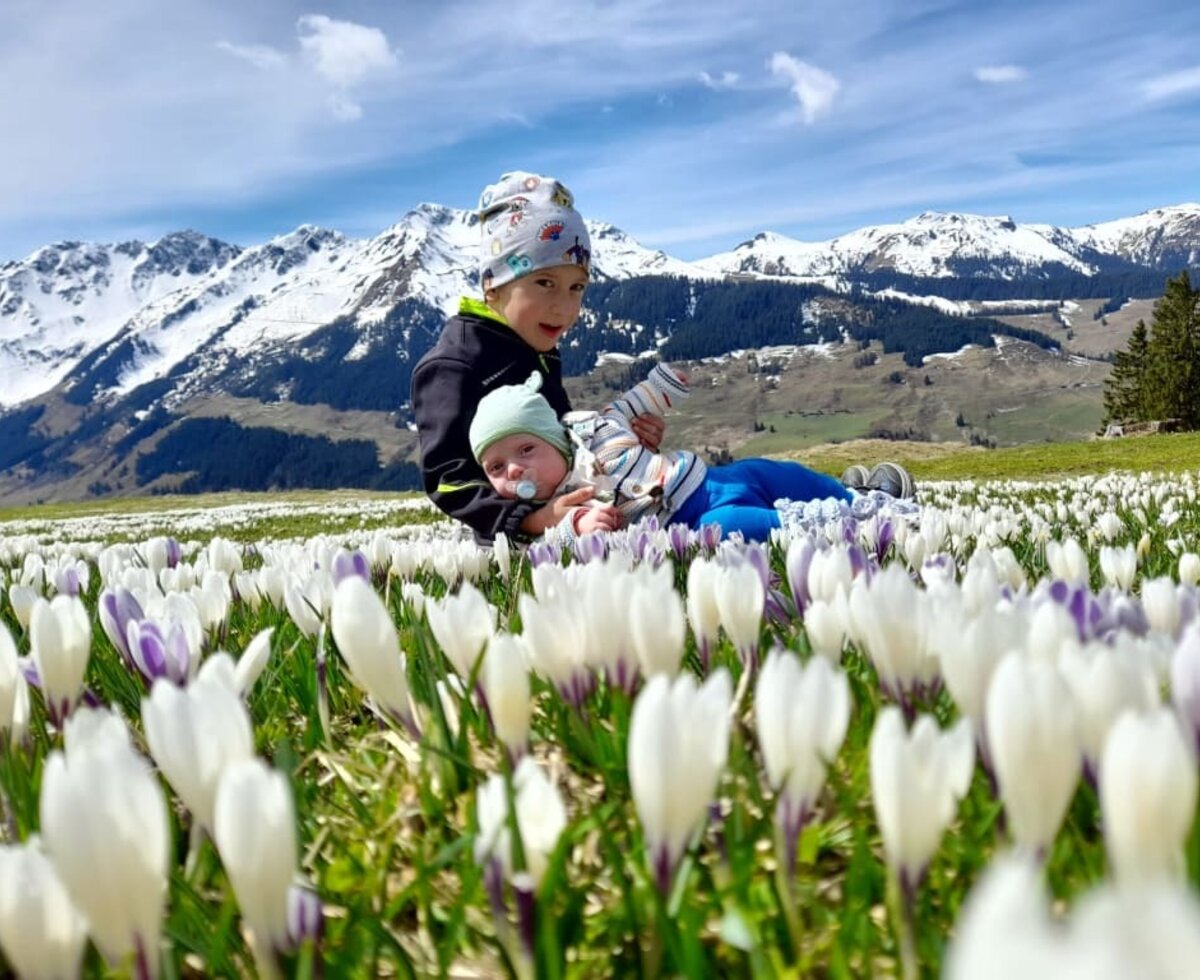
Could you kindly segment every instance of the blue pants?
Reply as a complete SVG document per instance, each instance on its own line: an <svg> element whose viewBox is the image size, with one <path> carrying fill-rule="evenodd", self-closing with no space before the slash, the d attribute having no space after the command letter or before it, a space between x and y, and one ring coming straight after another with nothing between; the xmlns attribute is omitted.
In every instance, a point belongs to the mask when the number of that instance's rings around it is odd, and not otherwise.
<svg viewBox="0 0 1200 980"><path fill-rule="evenodd" d="M740 531L746 540L766 541L772 529L780 526L779 514L772 504L780 498L802 501L832 497L849 501L854 494L833 477L813 471L798 463L749 457L724 466L709 468L705 481L666 522L671 523L683 522L694 529L704 524L718 523L725 535Z"/></svg>

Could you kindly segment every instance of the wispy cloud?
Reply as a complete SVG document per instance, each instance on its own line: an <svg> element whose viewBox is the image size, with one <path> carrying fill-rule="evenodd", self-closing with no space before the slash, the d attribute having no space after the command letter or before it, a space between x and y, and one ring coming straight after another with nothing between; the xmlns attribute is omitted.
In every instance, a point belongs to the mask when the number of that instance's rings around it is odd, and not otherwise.
<svg viewBox="0 0 1200 980"><path fill-rule="evenodd" d="M325 15L304 15L299 18L297 26L301 51L312 64L317 72L341 89L348 89L358 84L372 74L393 69L397 64L396 54L390 49L386 35L380 29L346 21L335 20Z"/></svg>
<svg viewBox="0 0 1200 980"><path fill-rule="evenodd" d="M706 87L715 91L719 91L734 88L739 84L741 77L739 73L726 70L716 77L705 71L701 71L698 76L699 81Z"/></svg>
<svg viewBox="0 0 1200 980"><path fill-rule="evenodd" d="M1176 96L1200 92L1200 66L1157 76L1145 81L1142 86L1142 92L1145 98L1153 101L1171 98Z"/></svg>
<svg viewBox="0 0 1200 980"><path fill-rule="evenodd" d="M1003 65L982 66L975 69L974 76L980 82L990 84L1008 84L1026 80L1029 75L1028 70L1021 66L1010 64Z"/></svg>
<svg viewBox="0 0 1200 980"><path fill-rule="evenodd" d="M659 244L701 254L733 245L722 237L772 227L803 238L829 237L859 224L904 218L901 208L954 208L1058 222L1098 220L1135 208L1195 197L1194 164L1200 148L1200 78L1193 38L1200 35L1200 7L1171 0L1106 0L1102 17L1084 0L979 5L957 0L812 0L744 0L733 17L727 0L692 0L683 18L675 0L508 0L499 20L493 0L441 0L436 4L381 4L374 0L343 0L323 14L301 5L223 0L54 0L0 1L0 91L21 94L7 101L0 167L0 260L60 237L96 237L190 225L233 240L253 241L312 220L371 235L421 200L465 205L504 168L539 169L565 178L586 211Z"/></svg>
<svg viewBox="0 0 1200 980"><path fill-rule="evenodd" d="M286 54L268 45L239 45L223 40L217 42L217 49L247 62L261 70L275 70L284 67L287 61Z"/></svg>
<svg viewBox="0 0 1200 980"><path fill-rule="evenodd" d="M792 93L801 106L802 115L805 123L812 124L821 116L828 113L841 87L837 78L827 71L783 52L776 52L771 56L768 65L773 75L786 81L789 85Z"/></svg>

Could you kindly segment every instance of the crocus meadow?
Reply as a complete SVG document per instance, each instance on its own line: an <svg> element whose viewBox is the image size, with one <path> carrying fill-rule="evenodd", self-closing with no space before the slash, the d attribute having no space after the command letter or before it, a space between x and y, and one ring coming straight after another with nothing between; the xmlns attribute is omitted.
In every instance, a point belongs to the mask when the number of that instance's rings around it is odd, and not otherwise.
<svg viewBox="0 0 1200 980"><path fill-rule="evenodd" d="M648 522L558 548L501 541L484 551L417 501L344 501L323 533L278 502L107 515L0 523L0 966L22 976L701 976L1192 977L1200 975L1200 474L1175 473L1032 482L925 484L914 510L793 515L767 544Z"/></svg>

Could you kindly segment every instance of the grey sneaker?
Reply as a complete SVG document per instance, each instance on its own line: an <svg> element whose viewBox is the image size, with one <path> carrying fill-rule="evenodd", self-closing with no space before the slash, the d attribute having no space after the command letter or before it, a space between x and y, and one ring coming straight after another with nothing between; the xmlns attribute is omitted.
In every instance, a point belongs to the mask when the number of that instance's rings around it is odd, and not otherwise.
<svg viewBox="0 0 1200 980"><path fill-rule="evenodd" d="M841 483L846 487L857 491L861 491L867 488L867 483L869 476L868 468L860 464L855 464L846 469L841 478Z"/></svg>
<svg viewBox="0 0 1200 980"><path fill-rule="evenodd" d="M877 465L871 470L866 482L866 488L880 490L895 498L911 498L915 491L915 484L907 470L898 464L891 462L885 462Z"/></svg>

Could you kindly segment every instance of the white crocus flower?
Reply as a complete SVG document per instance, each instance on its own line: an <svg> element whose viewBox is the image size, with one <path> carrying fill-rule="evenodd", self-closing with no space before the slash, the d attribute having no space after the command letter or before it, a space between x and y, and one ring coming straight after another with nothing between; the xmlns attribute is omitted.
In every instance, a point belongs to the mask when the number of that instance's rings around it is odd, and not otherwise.
<svg viewBox="0 0 1200 980"><path fill-rule="evenodd" d="M652 677L635 701L629 730L628 767L634 803L646 838L648 863L658 886L666 895L678 863L693 834L705 819L727 759L732 691L728 672L720 667L699 688L691 674L680 675L673 682L664 675Z"/></svg>
<svg viewBox="0 0 1200 980"><path fill-rule="evenodd" d="M24 585L12 584L8 590L9 601L16 619L23 630L29 630L32 611L35 603L41 597L39 592L35 589Z"/></svg>
<svg viewBox="0 0 1200 980"><path fill-rule="evenodd" d="M1182 620L1182 609L1174 580L1169 576L1143 580L1141 587L1141 597L1142 607L1151 629L1165 634L1173 639L1177 636Z"/></svg>
<svg viewBox="0 0 1200 980"><path fill-rule="evenodd" d="M648 677L658 673L674 676L678 672L685 644L687 627L683 602L673 586L673 573L669 563L665 563L654 570L647 565L640 566L631 578L632 587L626 597L628 607L627 618L629 641L644 676Z"/></svg>
<svg viewBox="0 0 1200 980"><path fill-rule="evenodd" d="M549 859L567 822L566 808L556 785L548 779L539 765L527 755L517 766L512 777L517 826L525 862L525 872L533 890L540 884ZM507 878L514 879L515 875L509 820L508 793L503 776L493 774L477 790L476 805L479 830L474 849L476 861L482 865L491 860L499 862Z"/></svg>
<svg viewBox="0 0 1200 980"><path fill-rule="evenodd" d="M718 572L712 583L722 626L744 664L753 665L757 658L757 651L765 600L765 591L758 570L746 560L740 560L735 563L718 565Z"/></svg>
<svg viewBox="0 0 1200 980"><path fill-rule="evenodd" d="M195 680L186 688L179 688L164 678L155 681L150 696L142 701L142 717L148 746L157 765L200 826L211 836L215 795L220 776L228 766L253 756L254 740L251 720L239 695L233 662L227 654L217 653L206 661Z"/></svg>
<svg viewBox="0 0 1200 980"><path fill-rule="evenodd" d="M1094 778L1110 728L1124 711L1148 711L1161 703L1153 663L1139 650L1120 646L1112 647L1096 642L1082 647L1069 648L1063 652L1059 664L1060 671L1074 698L1079 726L1079 737L1089 775Z"/></svg>
<svg viewBox="0 0 1200 980"><path fill-rule="evenodd" d="M449 594L438 600L428 600L425 605L425 611L435 639L464 683L469 680L476 663L488 641L495 631L497 612L478 589L469 583L464 583L456 594Z"/></svg>
<svg viewBox="0 0 1200 980"><path fill-rule="evenodd" d="M214 840L248 929L260 975L279 976L273 953L290 947L287 916L289 891L298 872L296 823L292 793L286 777L255 757L229 765L221 776L215 800Z"/></svg>
<svg viewBox="0 0 1200 980"><path fill-rule="evenodd" d="M914 584L900 564L892 563L868 581L865 577L856 580L849 597L854 633L875 666L881 687L891 697L905 702L910 692L920 697L937 678L938 662L929 645L929 600L927 595Z"/></svg>
<svg viewBox="0 0 1200 980"><path fill-rule="evenodd" d="M832 547L817 550L812 555L808 565L807 584L810 599L818 601L828 601L833 599L839 589L846 592L850 590L854 577L853 567L849 551L844 545L836 545Z"/></svg>
<svg viewBox="0 0 1200 980"><path fill-rule="evenodd" d="M91 629L87 610L78 598L59 594L49 601L39 598L34 604L30 618L30 641L32 658L37 667L43 697L51 720L60 726L81 696L90 653Z"/></svg>
<svg viewBox="0 0 1200 980"><path fill-rule="evenodd" d="M514 758L521 755L527 748L532 710L529 674L520 642L516 637L504 632L498 632L489 641L480 674L480 680L496 736Z"/></svg>
<svg viewBox="0 0 1200 980"><path fill-rule="evenodd" d="M1101 547L1099 554L1099 560L1102 576L1107 584L1126 591L1130 589L1136 574L1137 564L1137 555L1134 546L1128 545L1121 547Z"/></svg>
<svg viewBox="0 0 1200 980"><path fill-rule="evenodd" d="M377 710L382 714L405 725L411 732L416 733L415 714L408 686L405 655L401 652L395 624L382 600L367 581L357 576L348 576L336 587L332 603L331 628L335 642L357 685L366 693Z"/></svg>
<svg viewBox="0 0 1200 980"><path fill-rule="evenodd" d="M0 846L0 948L16 974L26 980L61 980L79 976L84 944L87 938L85 922L72 902L53 865L42 852L36 839L21 845Z"/></svg>
<svg viewBox="0 0 1200 980"><path fill-rule="evenodd" d="M1011 607L993 607L983 609L973 617L953 628L951 623L943 620L933 631L933 646L939 657L941 672L947 688L960 712L976 725L976 738L981 740L984 733L982 728L987 690L996 667L1004 655L1012 650L1019 650L1024 646L1026 624Z"/></svg>
<svg viewBox="0 0 1200 980"><path fill-rule="evenodd" d="M961 800L969 788L974 761L973 737L969 720L963 718L950 730L942 733L932 716L921 715L910 732L906 731L902 714L896 706L887 706L879 713L870 741L870 770L873 801L887 859L907 896L912 896Z"/></svg>
<svg viewBox="0 0 1200 980"><path fill-rule="evenodd" d="M151 976L157 973L162 914L166 897L170 838L166 803L160 783L144 759L131 748L128 731L117 714L80 708L66 723L66 752L52 752L45 765L40 798L40 816L44 847L74 902L87 919L89 932L110 965L116 967L132 952Z"/></svg>
<svg viewBox="0 0 1200 980"><path fill-rule="evenodd" d="M1079 779L1081 754L1075 707L1070 691L1056 667L1045 662L1029 660L1018 653L1008 653L996 668L986 699L987 744L1013 840L1036 855L1047 854Z"/></svg>
<svg viewBox="0 0 1200 980"><path fill-rule="evenodd" d="M319 632L323 621L328 612L332 593L332 580L328 573L321 571L315 571L301 584L291 584L284 591L284 604L290 617L302 633L310 639L315 638Z"/></svg>
<svg viewBox="0 0 1200 980"><path fill-rule="evenodd" d="M812 651L836 663L840 662L850 630L851 613L846 593L840 589L830 601L818 600L811 601L805 609L803 617L804 629Z"/></svg>
<svg viewBox="0 0 1200 980"><path fill-rule="evenodd" d="M264 670L269 660L271 652L271 639L275 627L270 627L257 633L246 647L236 664L235 671L235 681L237 690L243 697L247 697Z"/></svg>
<svg viewBox="0 0 1200 980"><path fill-rule="evenodd" d="M1104 746L1099 785L1107 853L1117 876L1122 882L1180 873L1183 868L1183 849L1194 819L1197 799L1197 777L1195 759L1172 712L1164 708L1141 716L1128 711L1115 722Z"/></svg>
<svg viewBox="0 0 1200 980"><path fill-rule="evenodd" d="M585 651L582 658L590 667L605 674L610 684L626 691L633 690L638 676L638 665L631 638L632 626L627 600L637 582L630 570L611 560L605 559L572 566L576 573L575 588L586 624L584 631Z"/></svg>
<svg viewBox="0 0 1200 980"><path fill-rule="evenodd" d="M7 628L0 622L0 736L11 731L17 702L19 685L24 682L18 659L17 649Z"/></svg>
<svg viewBox="0 0 1200 980"><path fill-rule="evenodd" d="M586 656L588 647L586 633L588 624L580 600L569 590L561 590L538 600L527 594L522 594L517 603L523 630L522 637L532 668L554 685L564 699L575 707L581 704L592 690L594 681Z"/></svg>
<svg viewBox="0 0 1200 980"><path fill-rule="evenodd" d="M1180 555L1178 563L1178 575L1181 585L1195 586L1200 583L1200 555L1193 552L1186 552Z"/></svg>
<svg viewBox="0 0 1200 980"><path fill-rule="evenodd" d="M687 575L686 608L688 622L695 640L701 662L706 669L712 649L718 641L721 620L715 592L715 580L719 573L715 564L706 558L696 557L690 564Z"/></svg>
<svg viewBox="0 0 1200 980"><path fill-rule="evenodd" d="M1049 541L1046 545L1046 559L1052 576L1073 584L1086 584L1089 578L1089 567L1087 554L1074 538L1069 538L1062 542Z"/></svg>
<svg viewBox="0 0 1200 980"><path fill-rule="evenodd" d="M511 547L507 537L502 531L494 539L492 551L492 558L496 565L498 574L503 582L509 582L511 573Z"/></svg>
<svg viewBox="0 0 1200 980"><path fill-rule="evenodd" d="M778 796L775 818L789 850L788 866L792 866L796 838L812 814L812 808L845 737L852 706L847 676L824 657L814 656L803 666L793 653L776 650L768 655L757 681L755 691L756 728L768 779Z"/></svg>

